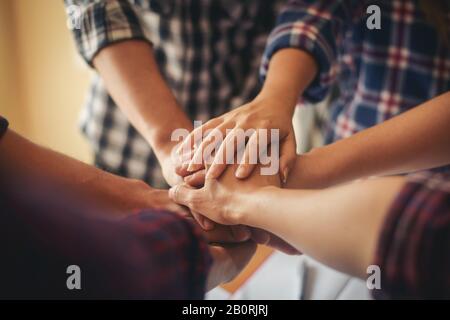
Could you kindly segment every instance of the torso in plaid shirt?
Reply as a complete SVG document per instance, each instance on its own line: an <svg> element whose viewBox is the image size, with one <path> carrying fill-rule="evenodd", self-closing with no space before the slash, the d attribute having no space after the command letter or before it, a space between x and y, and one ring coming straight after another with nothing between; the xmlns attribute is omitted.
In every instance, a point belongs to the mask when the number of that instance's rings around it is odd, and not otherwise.
<svg viewBox="0 0 450 320"><path fill-rule="evenodd" d="M73 29L79 50L86 61L90 63L97 52L103 47L114 42L130 39L144 39L152 43L157 61L161 71L180 104L191 118L204 121L222 114L250 100L259 90L258 70L267 37L274 25L279 1L191 0L148 0L122 1L118 0L100 1L66 0L67 5L75 4L82 8L80 29ZM101 80L97 77L93 84L82 118L82 129L94 147L97 165L109 171L125 176L142 179L156 187L161 187L165 185L157 160L148 144L131 125L109 96Z"/></svg>
<svg viewBox="0 0 450 320"><path fill-rule="evenodd" d="M427 22L417 1L370 1L381 8L381 29L369 30L366 25L367 16L366 11L369 1L288 1L279 17L276 28L272 33L263 58L262 75L266 74L269 60L277 50L290 47L303 49L311 53L317 60L319 67L319 74L303 95L304 100L316 102L325 98L333 86L337 85L340 92L339 98L332 103L331 118L326 129L326 144L341 139L386 120L450 89L450 50L438 36L433 26ZM445 17L450 27L450 15L447 11Z"/></svg>

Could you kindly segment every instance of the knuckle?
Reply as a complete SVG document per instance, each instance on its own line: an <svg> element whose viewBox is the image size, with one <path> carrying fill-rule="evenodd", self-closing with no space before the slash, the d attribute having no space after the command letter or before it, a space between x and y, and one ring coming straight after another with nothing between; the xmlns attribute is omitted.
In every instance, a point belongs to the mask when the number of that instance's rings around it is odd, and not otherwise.
<svg viewBox="0 0 450 320"><path fill-rule="evenodd" d="M150 188L149 185L142 180L138 179L132 179L131 181L136 188L141 189L146 189Z"/></svg>

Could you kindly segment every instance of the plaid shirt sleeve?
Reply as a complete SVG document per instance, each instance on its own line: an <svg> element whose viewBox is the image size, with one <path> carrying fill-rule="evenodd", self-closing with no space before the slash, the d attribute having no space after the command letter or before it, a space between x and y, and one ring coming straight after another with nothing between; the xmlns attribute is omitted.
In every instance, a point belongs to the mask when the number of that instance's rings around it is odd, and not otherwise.
<svg viewBox="0 0 450 320"><path fill-rule="evenodd" d="M269 37L263 57L260 72L263 81L267 73L269 64L271 58L278 50L286 48L297 48L305 51L311 54L315 59L318 65L318 74L310 85L301 96L309 101L314 102L320 101L326 97L332 84L336 77L337 73L337 51L345 30L351 20L350 7L353 1L335 1L331 0L317 1L290 0L282 10L278 18L276 26Z"/></svg>
<svg viewBox="0 0 450 320"><path fill-rule="evenodd" d="M93 1L83 0L64 0L69 18L72 23L71 27L73 32L77 47L84 60L91 66L94 58L100 50L109 45L122 41L133 39L138 39L150 42L146 37L138 16L132 4L126 0L97 0Z"/></svg>
<svg viewBox="0 0 450 320"><path fill-rule="evenodd" d="M394 202L386 219L379 242L375 263L381 269L381 290L373 290L374 298L383 299L410 298L417 299L429 298L450 299L450 174L421 173L412 176Z"/></svg>
<svg viewBox="0 0 450 320"><path fill-rule="evenodd" d="M14 179L0 179L0 250L2 254L2 263L0 267L0 298L10 298L119 299L203 299L205 291L207 275L212 261L206 242L197 226L174 213L160 210L147 209L122 218L113 217L109 209L96 207L89 199L79 194L64 193L65 188L37 177L22 177L16 175ZM81 290L68 290L66 283L68 275L65 270L71 265L78 265L81 271ZM33 266L33 272L29 272L29 266Z"/></svg>

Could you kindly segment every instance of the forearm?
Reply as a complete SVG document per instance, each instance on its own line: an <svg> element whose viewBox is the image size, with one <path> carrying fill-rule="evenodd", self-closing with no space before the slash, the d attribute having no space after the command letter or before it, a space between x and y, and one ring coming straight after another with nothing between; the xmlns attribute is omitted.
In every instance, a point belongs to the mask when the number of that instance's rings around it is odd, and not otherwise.
<svg viewBox="0 0 450 320"><path fill-rule="evenodd" d="M33 175L37 174L48 177L51 180L65 181L69 184L84 184L93 180L104 172L103 171L61 154L35 144L17 134L9 129L0 142L0 168L3 173L11 173L11 175L25 175L29 174Z"/></svg>
<svg viewBox="0 0 450 320"><path fill-rule="evenodd" d="M274 54L270 62L267 76L258 98L270 97L274 97L284 102L283 105L289 112L293 113L294 109L299 97L316 75L317 71L317 66L314 58L307 53L301 50L287 48L289 49L283 49Z"/></svg>
<svg viewBox="0 0 450 320"><path fill-rule="evenodd" d="M94 58L94 65L103 79L108 90L115 101L133 125L153 147L160 161L162 156L168 156L175 143L169 140L174 129L183 128L192 131L192 123L179 106L176 100L160 73L150 45L144 41L129 40L105 48Z"/></svg>
<svg viewBox="0 0 450 320"><path fill-rule="evenodd" d="M363 277L367 267L373 260L374 255L381 225L394 198L403 184L403 178L384 178L350 184L320 191L285 190L272 187L262 189L253 195L250 195L242 201L242 206L246 213L242 215L244 222L252 226L267 230L275 234L292 245L297 249L334 268L353 275Z"/></svg>
<svg viewBox="0 0 450 320"><path fill-rule="evenodd" d="M363 177L389 175L416 171L445 165L450 163L450 92L448 92L394 118L383 123L358 133L353 136L314 150L304 156L299 156L286 186L288 188L319 188L334 185Z"/></svg>
<svg viewBox="0 0 450 320"><path fill-rule="evenodd" d="M84 195L96 203L110 207L111 211L125 209L144 207L149 207L145 200L137 201L138 194L132 199L122 201L120 196L125 193L122 188L132 189L136 183L139 186L140 182L116 176L59 153L35 144L17 134L11 130L8 130L4 137L0 141L0 176L5 180L7 184L13 184L15 180L22 180L26 179L32 181L42 179L50 183L64 188L68 193Z"/></svg>

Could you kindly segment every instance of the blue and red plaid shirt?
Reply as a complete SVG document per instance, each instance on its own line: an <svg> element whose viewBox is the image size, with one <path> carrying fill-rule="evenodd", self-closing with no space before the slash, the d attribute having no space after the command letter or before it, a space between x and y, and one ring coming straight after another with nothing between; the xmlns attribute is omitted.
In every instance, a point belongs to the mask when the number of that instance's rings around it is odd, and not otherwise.
<svg viewBox="0 0 450 320"><path fill-rule="evenodd" d="M270 35L263 59L261 70L262 78L266 75L271 57L279 50L285 48L296 48L307 51L316 59L319 69L318 75L301 97L308 101L317 102L327 97L332 88L338 87L340 95L331 105L331 118L325 129L325 142L329 143L352 135L357 132L380 123L424 102L450 89L450 51L434 27L426 19L417 1L400 0L388 1L355 1L351 0L329 1L309 1L291 0L286 4L278 18L277 26ZM377 4L381 10L381 29L369 30L366 25L367 16L366 9L369 4ZM450 32L450 14L448 10L443 14Z"/></svg>

